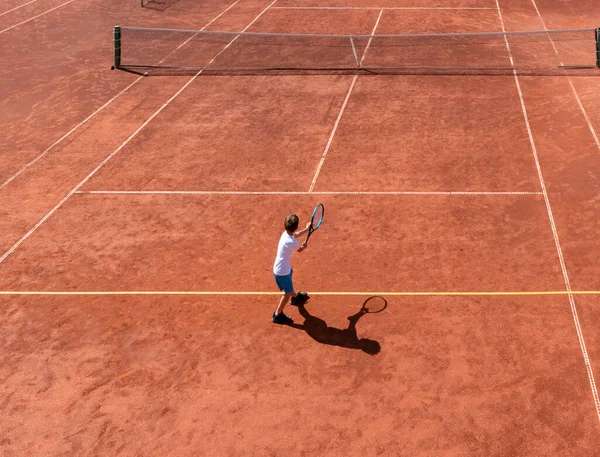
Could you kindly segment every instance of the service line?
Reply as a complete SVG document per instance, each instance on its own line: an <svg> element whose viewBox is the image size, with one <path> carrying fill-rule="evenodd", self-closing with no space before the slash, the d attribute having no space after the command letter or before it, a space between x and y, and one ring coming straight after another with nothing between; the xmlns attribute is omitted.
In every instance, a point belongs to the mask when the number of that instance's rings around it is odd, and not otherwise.
<svg viewBox="0 0 600 457"><path fill-rule="evenodd" d="M207 191L167 191L153 190L145 191L141 190L137 191L119 190L85 190L74 192L78 194L115 195L500 195L543 195L543 192L529 192L521 191L511 192L479 191L311 191Z"/></svg>
<svg viewBox="0 0 600 457"><path fill-rule="evenodd" d="M495 10L495 7L409 7L411 6L403 7L333 7L311 6L300 7L298 6L278 6L271 9L305 10Z"/></svg>

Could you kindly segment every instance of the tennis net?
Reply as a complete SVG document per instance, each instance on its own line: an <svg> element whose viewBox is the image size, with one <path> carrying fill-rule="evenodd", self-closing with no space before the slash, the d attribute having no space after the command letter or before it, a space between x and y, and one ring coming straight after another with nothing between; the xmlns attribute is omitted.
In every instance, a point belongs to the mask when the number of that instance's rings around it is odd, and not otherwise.
<svg viewBox="0 0 600 457"><path fill-rule="evenodd" d="M116 26L114 30L114 67L131 71L146 72L156 69L169 69L211 72L218 71L323 70L363 70L376 72L382 70L551 70L600 68L600 50L599 29L586 29L493 33L394 35L322 35L226 32L125 27Z"/></svg>

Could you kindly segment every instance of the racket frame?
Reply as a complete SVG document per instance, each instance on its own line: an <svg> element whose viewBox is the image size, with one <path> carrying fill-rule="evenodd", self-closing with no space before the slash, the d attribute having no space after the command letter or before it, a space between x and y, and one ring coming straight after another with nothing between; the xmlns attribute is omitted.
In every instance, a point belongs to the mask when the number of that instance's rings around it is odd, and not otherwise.
<svg viewBox="0 0 600 457"><path fill-rule="evenodd" d="M371 296L365 300L362 306L362 309L367 313L373 313L371 314L379 313L383 311L387 308L388 304L387 300L383 297L379 296ZM374 299L378 299L383 300L384 303L382 308L376 311L371 311L368 306L368 302Z"/></svg>
<svg viewBox="0 0 600 457"><path fill-rule="evenodd" d="M314 208L311 218L311 222L308 233L305 242L306 244L312 233L318 229L322 223L324 218L324 205L320 203ZM315 217L320 207L322 211L318 222L316 226L315 225Z"/></svg>

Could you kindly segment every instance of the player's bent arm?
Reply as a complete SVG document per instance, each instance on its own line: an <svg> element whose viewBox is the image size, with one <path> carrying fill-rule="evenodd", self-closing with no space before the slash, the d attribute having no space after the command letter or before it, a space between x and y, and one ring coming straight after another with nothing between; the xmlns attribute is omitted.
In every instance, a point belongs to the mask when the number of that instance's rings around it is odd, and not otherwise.
<svg viewBox="0 0 600 457"><path fill-rule="evenodd" d="M294 238L298 238L301 237L308 232L309 229L311 224L308 222L306 228L304 229L294 233Z"/></svg>

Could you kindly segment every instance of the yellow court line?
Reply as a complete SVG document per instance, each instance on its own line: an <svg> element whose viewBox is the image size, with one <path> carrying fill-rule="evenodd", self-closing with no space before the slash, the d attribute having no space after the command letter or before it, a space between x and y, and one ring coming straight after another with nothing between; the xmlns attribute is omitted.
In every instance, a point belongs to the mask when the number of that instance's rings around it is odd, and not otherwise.
<svg viewBox="0 0 600 457"><path fill-rule="evenodd" d="M356 291L352 292L310 292L310 296L427 296L535 296L558 295L600 295L600 291L587 291L582 291L480 291L444 291L418 292L368 291L360 292ZM237 295L246 296L281 295L281 292L243 291L238 292L232 291L0 291L0 295L16 296L29 295L45 295L82 296L111 295L115 296L124 295L174 295L233 296Z"/></svg>

